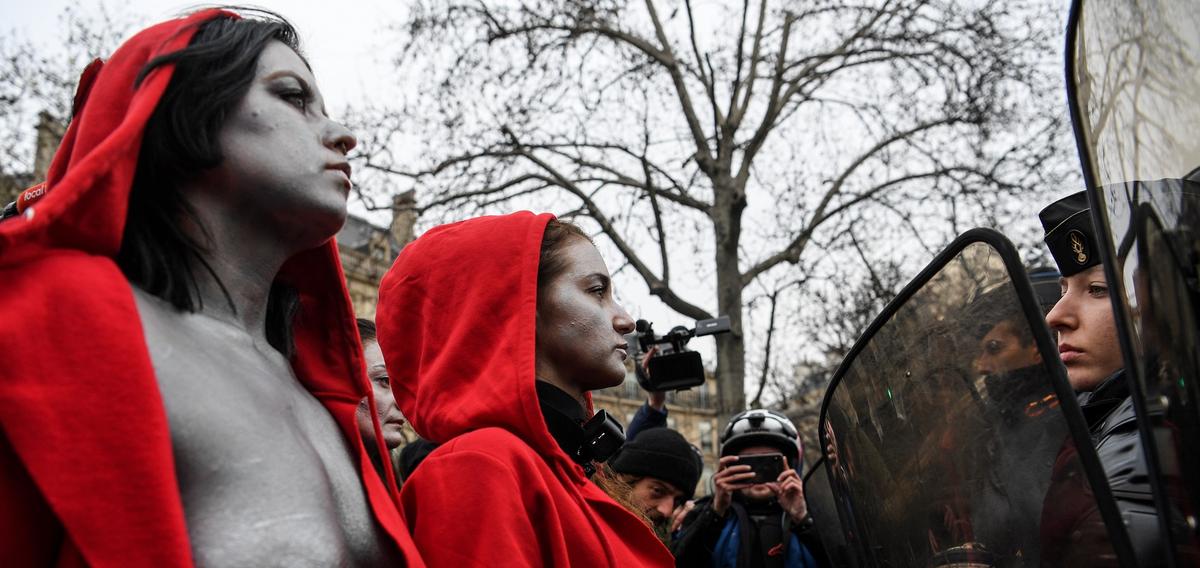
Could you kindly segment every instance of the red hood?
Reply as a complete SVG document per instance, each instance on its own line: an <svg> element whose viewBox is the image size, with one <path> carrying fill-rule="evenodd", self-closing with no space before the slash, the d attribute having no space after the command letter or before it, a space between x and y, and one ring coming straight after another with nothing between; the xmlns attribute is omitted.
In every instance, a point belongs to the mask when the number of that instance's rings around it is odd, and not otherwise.
<svg viewBox="0 0 1200 568"><path fill-rule="evenodd" d="M129 195L144 127L171 78L173 66L162 66L152 73L134 90L134 81L144 65L154 57L186 47L196 30L203 22L216 17L238 17L232 13L206 9L183 19L170 20L145 29L123 44L107 62L94 61L81 75L75 99L75 114L51 164L47 180L48 194L27 210L24 218L0 224L0 251L26 253L35 249L68 248L110 257L115 256L120 246Z"/></svg>
<svg viewBox="0 0 1200 568"><path fill-rule="evenodd" d="M143 547L152 542L156 548L186 546L165 419L130 288L112 260L119 249L143 130L172 76L171 64L156 69L135 89L135 77L151 58L186 47L200 24L213 18L239 16L219 10L207 10L149 27L124 43L103 66L97 60L83 73L76 97L76 113L54 158L48 176L48 193L22 216L0 223L0 278L8 288L0 300L0 345L26 354L0 367L0 422L12 446L89 562L139 555L151 565L156 557ZM371 392L366 379L361 348L335 242L297 254L286 262L277 278L298 290L302 307L294 327L297 354L291 362L300 381L329 409L360 458L368 497L382 525L401 543L406 539L392 493L383 487L365 455L353 417L359 400ZM154 507L120 506L129 496L127 484L156 494ZM89 398L64 414L42 407L71 392ZM96 478L120 482L94 484Z"/></svg>
<svg viewBox="0 0 1200 568"><path fill-rule="evenodd" d="M377 316L378 336L399 406L420 436L440 443L474 430L495 426L516 434L543 456L555 456L569 462L549 433L540 410L535 388L535 322L538 261L544 228L553 215L521 212L508 215L481 217L432 229L405 248L382 281Z"/></svg>

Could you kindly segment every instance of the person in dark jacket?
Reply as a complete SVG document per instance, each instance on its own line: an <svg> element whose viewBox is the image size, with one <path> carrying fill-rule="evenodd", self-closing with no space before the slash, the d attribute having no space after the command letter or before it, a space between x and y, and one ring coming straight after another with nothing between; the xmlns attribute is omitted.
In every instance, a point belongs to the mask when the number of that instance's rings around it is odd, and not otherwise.
<svg viewBox="0 0 1200 568"><path fill-rule="evenodd" d="M1085 193L1080 192L1054 202L1039 213L1045 232L1045 240L1061 272L1062 297L1047 315L1047 323L1057 333L1059 352L1078 400L1140 566L1162 565L1161 547L1148 474L1118 340L1109 292ZM1070 522L1051 523L1044 514L1043 533L1052 543L1062 541L1053 537L1055 523L1067 533L1103 535L1097 511L1080 511L1078 518ZM1079 545L1043 546L1043 559L1054 565L1068 565L1073 554L1085 551ZM1069 540L1081 540L1076 534L1070 534ZM1079 530L1090 525L1092 530Z"/></svg>
<svg viewBox="0 0 1200 568"><path fill-rule="evenodd" d="M801 466L802 453L797 431L788 418L776 412L757 409L737 414L730 422L722 435L721 456L717 473L713 476L714 493L711 497L698 500L675 533L671 548L678 566L711 566L721 568L807 568L827 565L821 543L806 505L802 483L797 471ZM783 454L788 466L773 482L754 483L755 474L748 465L739 465L738 461L748 455Z"/></svg>

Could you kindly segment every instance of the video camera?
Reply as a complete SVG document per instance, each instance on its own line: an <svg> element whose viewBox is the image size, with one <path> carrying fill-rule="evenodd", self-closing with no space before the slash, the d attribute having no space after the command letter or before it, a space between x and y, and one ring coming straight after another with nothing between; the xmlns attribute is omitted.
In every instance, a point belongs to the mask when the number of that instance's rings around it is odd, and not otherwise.
<svg viewBox="0 0 1200 568"><path fill-rule="evenodd" d="M647 353L654 346L660 347L649 362L649 373L643 373L639 365L636 374L639 383L646 391L661 392L687 389L704 384L705 378L704 370L700 353L685 349L690 338L730 332L730 321L728 315L697 321L694 330L678 325L662 336L655 335L650 322L643 320L636 321L636 331L627 336L631 352Z"/></svg>

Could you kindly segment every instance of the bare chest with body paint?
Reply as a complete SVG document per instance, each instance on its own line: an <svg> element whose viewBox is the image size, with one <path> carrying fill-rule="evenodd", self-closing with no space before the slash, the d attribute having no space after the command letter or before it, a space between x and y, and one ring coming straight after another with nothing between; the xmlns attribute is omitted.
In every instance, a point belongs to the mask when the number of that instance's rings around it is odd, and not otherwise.
<svg viewBox="0 0 1200 568"><path fill-rule="evenodd" d="M199 566L316 566L389 564L394 551L374 521L346 440L325 407L300 384L283 356L265 345L257 346L249 334L233 325L204 315L180 313L161 300L135 289L138 310L169 423L177 476L194 558Z"/></svg>

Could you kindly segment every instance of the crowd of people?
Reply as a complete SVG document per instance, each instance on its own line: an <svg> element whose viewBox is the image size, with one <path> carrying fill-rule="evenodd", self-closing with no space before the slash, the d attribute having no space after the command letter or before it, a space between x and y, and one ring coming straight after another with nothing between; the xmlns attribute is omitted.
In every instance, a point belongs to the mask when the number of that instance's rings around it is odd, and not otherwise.
<svg viewBox="0 0 1200 568"><path fill-rule="evenodd" d="M695 499L704 467L700 451L667 423L664 393L651 393L625 432L592 404L591 392L624 382L633 320L614 298L610 271L597 248L579 227L546 214L520 213L475 218L432 228L404 249L381 283L375 322L354 318L332 237L345 220L355 136L330 117L292 26L274 15L209 9L145 29L81 76L70 126L50 169L44 198L0 224L0 270L7 285L0 334L11 358L0 370L0 548L8 565L299 565L824 567L833 565L815 528L826 520L810 514L801 475L805 470L800 433L786 415L757 408L737 414L725 426L711 484ZM1043 210L1046 241L1062 273L1062 298L1046 316L1102 457L1124 510L1145 512L1147 502L1128 467L1142 453L1104 449L1138 442L1104 277L1081 194ZM976 368L983 376L1042 362L1028 340L998 325L984 333ZM424 439L403 448L396 476L389 456L401 445L406 421ZM1134 542L1139 552L1152 557L1155 544Z"/></svg>

